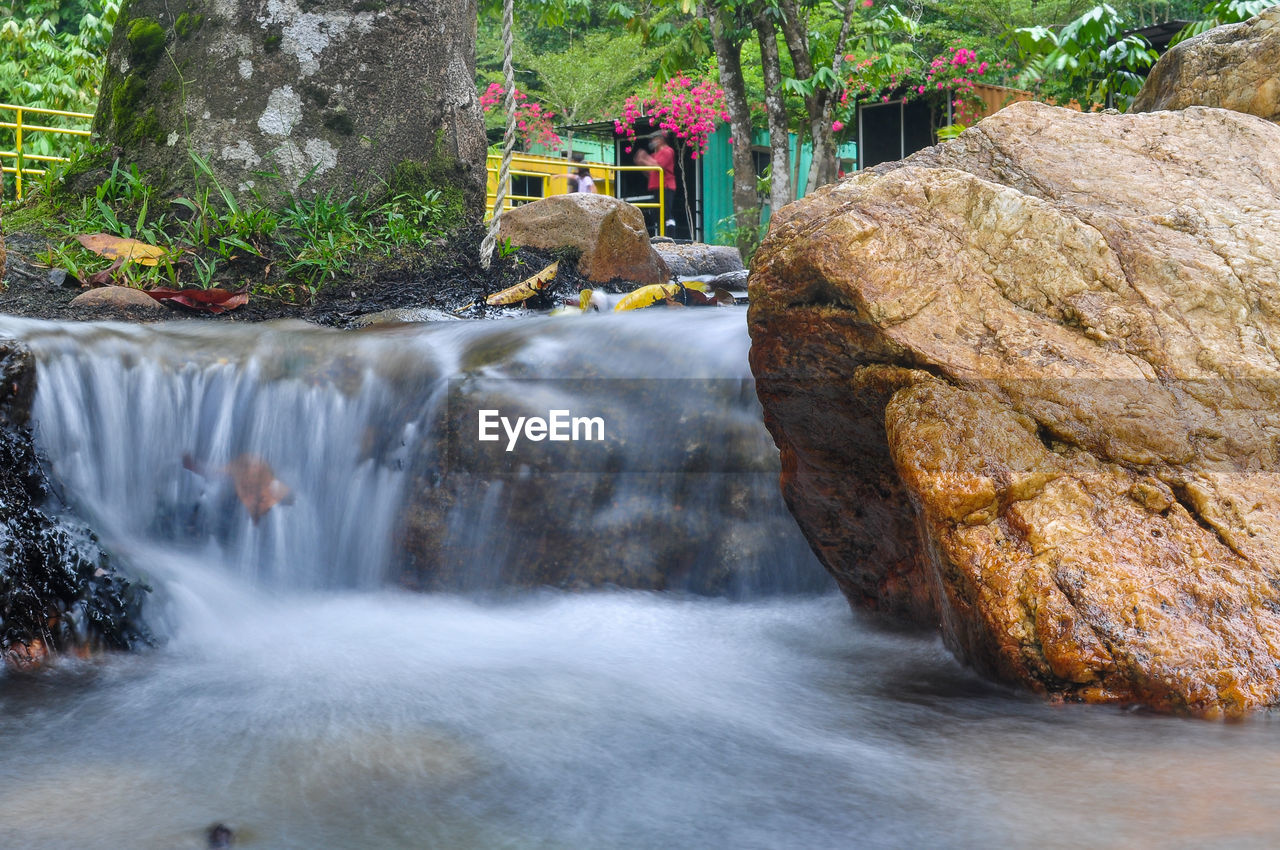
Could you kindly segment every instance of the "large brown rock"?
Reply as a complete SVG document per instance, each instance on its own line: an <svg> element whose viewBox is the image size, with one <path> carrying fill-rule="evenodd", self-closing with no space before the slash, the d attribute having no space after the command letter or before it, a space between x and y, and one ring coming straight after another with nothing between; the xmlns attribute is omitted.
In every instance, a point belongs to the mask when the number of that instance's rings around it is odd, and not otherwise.
<svg viewBox="0 0 1280 850"><path fill-rule="evenodd" d="M1008 107L951 142L822 189L777 214L751 274L752 363L768 425L781 451L783 492L800 525L851 601L939 626L958 655L993 676L1071 699L1139 702L1163 709L1232 713L1280 702L1280 203L1280 127L1238 112L1200 108L1140 115L1091 115L1027 102Z"/></svg>
<svg viewBox="0 0 1280 850"><path fill-rule="evenodd" d="M579 272L589 280L601 283L622 280L642 285L665 282L669 277L667 266L651 245L640 209L618 199L598 194L571 193L553 196L503 212L500 220L499 239L509 239L515 245L550 251L568 248L580 251Z"/></svg>
<svg viewBox="0 0 1280 850"><path fill-rule="evenodd" d="M1245 22L1221 26L1174 46L1159 59L1131 107L1133 112L1183 109L1190 106L1220 107L1280 122L1280 6L1274 6Z"/></svg>

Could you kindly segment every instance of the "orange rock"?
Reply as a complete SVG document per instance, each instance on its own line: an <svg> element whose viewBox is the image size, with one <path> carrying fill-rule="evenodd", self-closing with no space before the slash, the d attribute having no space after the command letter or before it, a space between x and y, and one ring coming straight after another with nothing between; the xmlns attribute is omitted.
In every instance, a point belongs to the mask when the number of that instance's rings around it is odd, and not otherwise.
<svg viewBox="0 0 1280 850"><path fill-rule="evenodd" d="M990 675L1066 699L1136 702L1167 710L1230 714L1280 703L1280 241L1280 127L1247 115L1203 109L1136 115L1085 114L1027 102L1007 107L950 143L840 182L778 212L751 275L752 365L768 425L782 454L784 495L804 532L851 602L937 625L956 654Z"/></svg>

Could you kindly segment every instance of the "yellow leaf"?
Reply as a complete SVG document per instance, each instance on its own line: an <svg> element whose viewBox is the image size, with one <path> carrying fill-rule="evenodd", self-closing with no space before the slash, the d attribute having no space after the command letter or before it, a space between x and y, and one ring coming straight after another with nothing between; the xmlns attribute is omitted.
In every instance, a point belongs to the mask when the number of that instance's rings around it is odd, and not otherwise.
<svg viewBox="0 0 1280 850"><path fill-rule="evenodd" d="M593 291L590 289L585 289L580 292L579 303L579 309L584 311L587 310L590 304Z"/></svg>
<svg viewBox="0 0 1280 850"><path fill-rule="evenodd" d="M712 289L707 281L691 280L682 280L681 283L685 288L705 293L709 293Z"/></svg>
<svg viewBox="0 0 1280 850"><path fill-rule="evenodd" d="M556 275L558 271L558 261L548 266L535 275L520 283L487 297L485 303L491 306L513 304L523 302L541 291Z"/></svg>
<svg viewBox="0 0 1280 850"><path fill-rule="evenodd" d="M165 249L129 238L120 237L104 233L85 235L79 235L75 237L86 249L110 259L121 259L127 262L134 261L147 266L154 266L168 253Z"/></svg>
<svg viewBox="0 0 1280 850"><path fill-rule="evenodd" d="M654 284L641 287L624 296L614 307L614 311L624 311L642 308L675 296L680 291L680 285L676 283L669 283L665 284Z"/></svg>

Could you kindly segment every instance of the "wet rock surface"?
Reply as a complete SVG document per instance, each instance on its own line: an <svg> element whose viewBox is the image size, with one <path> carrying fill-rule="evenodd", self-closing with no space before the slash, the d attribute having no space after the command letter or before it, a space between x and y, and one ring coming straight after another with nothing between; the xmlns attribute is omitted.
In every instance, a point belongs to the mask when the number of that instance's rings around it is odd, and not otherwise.
<svg viewBox="0 0 1280 850"><path fill-rule="evenodd" d="M1132 112L1185 109L1190 106L1217 107L1254 115L1273 121L1280 121L1280 6L1275 6L1247 21L1218 27L1173 46L1156 63L1131 108Z"/></svg>
<svg viewBox="0 0 1280 850"><path fill-rule="evenodd" d="M138 615L144 588L121 576L86 525L68 516L52 492L26 426L34 390L34 364L25 349L15 343L0 341L0 501L0 656L11 668L34 669L43 665L51 653L98 648L126 649L149 639Z"/></svg>
<svg viewBox="0 0 1280 850"><path fill-rule="evenodd" d="M1138 702L1161 709L1234 713L1280 702L1280 487L1274 446L1280 445L1280 300L1280 128L1256 117L1204 108L1140 115L1087 115L1030 103L1012 105L947 144L833 185L779 212L751 277L752 364L768 425L781 451L783 493L804 532L851 602L939 626L953 651L989 675L1073 700Z"/></svg>
<svg viewBox="0 0 1280 850"><path fill-rule="evenodd" d="M681 244L665 242L654 244L654 249L662 258L672 274L678 277L715 276L741 271L744 267L740 253L736 247L695 243Z"/></svg>

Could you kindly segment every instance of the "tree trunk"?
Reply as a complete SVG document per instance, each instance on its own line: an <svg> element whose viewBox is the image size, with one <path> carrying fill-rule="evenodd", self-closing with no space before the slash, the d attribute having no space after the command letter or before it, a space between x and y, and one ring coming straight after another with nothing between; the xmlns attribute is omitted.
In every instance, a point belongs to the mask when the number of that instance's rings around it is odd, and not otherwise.
<svg viewBox="0 0 1280 850"><path fill-rule="evenodd" d="M765 101L770 138L771 160L771 211L776 212L793 199L790 177L789 146L789 131L776 30L774 24L759 7L753 14L753 22L761 48L762 68L765 86Z"/></svg>
<svg viewBox="0 0 1280 850"><path fill-rule="evenodd" d="M813 145L812 158L806 181L806 193L835 180L837 171L835 136L831 128L835 98L832 89L817 87L805 100L810 137ZM812 79L816 73L808 43L806 22L794 0L781 0L779 6L783 13L782 29L797 78L805 80ZM838 72L850 30L855 0L845 0L841 28L834 52L832 70Z"/></svg>
<svg viewBox="0 0 1280 850"><path fill-rule="evenodd" d="M733 204L738 246L745 256L754 249L759 238L758 234L760 213L755 166L751 148L752 125L741 61L742 40L734 34L737 29L732 15L714 3L710 6L711 34L727 111L729 115L732 140L733 184Z"/></svg>
<svg viewBox="0 0 1280 850"><path fill-rule="evenodd" d="M190 158L192 151L207 160L223 188L243 196L255 187L269 203L286 193L309 196L331 189L343 197L365 190L379 191L383 179L403 189L440 188L478 219L483 202L486 145L474 82L477 0L437 0L428 4L406 0L355 4L342 0L211 0L174 5L164 0L131 0L120 13L111 43L94 130L166 188L189 192L197 182ZM258 172L274 172L279 177L267 180Z"/></svg>

